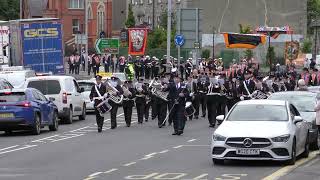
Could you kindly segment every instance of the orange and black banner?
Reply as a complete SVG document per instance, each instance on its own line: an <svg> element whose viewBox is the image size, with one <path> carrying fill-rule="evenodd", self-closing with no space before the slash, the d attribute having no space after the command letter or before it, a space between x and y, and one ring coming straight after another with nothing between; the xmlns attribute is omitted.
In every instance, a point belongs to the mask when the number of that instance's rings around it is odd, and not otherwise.
<svg viewBox="0 0 320 180"><path fill-rule="evenodd" d="M128 54L133 55L144 55L147 43L147 36L148 30L144 28L130 28L128 29L129 39L129 50Z"/></svg>
<svg viewBox="0 0 320 180"><path fill-rule="evenodd" d="M252 49L256 48L259 44L265 44L266 40L266 36L265 35L249 34L228 33L221 33L224 35L225 45L226 43L226 48L241 48Z"/></svg>

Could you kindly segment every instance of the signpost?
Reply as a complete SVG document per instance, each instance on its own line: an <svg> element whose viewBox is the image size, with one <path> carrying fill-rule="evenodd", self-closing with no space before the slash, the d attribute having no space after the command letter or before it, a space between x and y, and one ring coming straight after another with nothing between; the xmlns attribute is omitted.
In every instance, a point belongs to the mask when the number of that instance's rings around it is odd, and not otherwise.
<svg viewBox="0 0 320 180"><path fill-rule="evenodd" d="M109 53L110 54L119 54L119 39L115 38L100 38L102 39L97 39L95 45L96 52L99 54Z"/></svg>
<svg viewBox="0 0 320 180"><path fill-rule="evenodd" d="M176 35L175 38L175 42L176 46L182 46L185 42L184 36L182 35Z"/></svg>

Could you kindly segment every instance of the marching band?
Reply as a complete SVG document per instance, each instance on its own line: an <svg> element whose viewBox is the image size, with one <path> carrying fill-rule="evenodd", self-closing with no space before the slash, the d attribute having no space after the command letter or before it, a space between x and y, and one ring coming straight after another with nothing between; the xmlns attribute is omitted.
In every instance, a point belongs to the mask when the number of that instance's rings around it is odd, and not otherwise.
<svg viewBox="0 0 320 180"><path fill-rule="evenodd" d="M145 73L136 73L137 82L130 79L122 84L115 76L100 85L101 77L97 76L97 85L91 89L90 98L95 101L96 112L98 131L101 132L103 123L102 118L104 113L110 111L111 117L111 130L117 127L116 115L119 107L123 107L126 125L130 128L133 108L136 107L139 125L149 120L149 110L151 107L151 120L157 119L159 128L173 124L174 130L173 135L179 135L183 134L186 120L199 119L200 111L203 118L207 117L209 125L212 128L222 122L217 122L216 115L224 115L231 109L233 105L242 100L253 99L265 99L272 93L280 91L291 91L296 89L303 90L308 84L317 85L320 78L316 69L310 74L308 69L304 69L300 76L296 87L295 79L290 71L282 76L272 73L265 77L259 76L255 65L250 67L235 64L231 65L229 69L225 70L222 61L211 62L202 61L197 70L188 59L184 70L186 75L185 82L182 75L177 73L177 68L172 64L172 73L162 73L160 77L158 74L162 66L156 62L156 58L147 56L146 66L144 66ZM140 72L141 64L139 60L138 65L134 69ZM106 87L106 92L102 91L101 88ZM94 99L104 97L106 99ZM143 75L147 79L142 79Z"/></svg>

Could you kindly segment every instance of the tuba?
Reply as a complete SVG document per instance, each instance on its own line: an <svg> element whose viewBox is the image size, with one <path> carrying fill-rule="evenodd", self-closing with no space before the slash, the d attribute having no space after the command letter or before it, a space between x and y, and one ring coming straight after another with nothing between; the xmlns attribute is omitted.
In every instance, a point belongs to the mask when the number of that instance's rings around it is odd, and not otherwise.
<svg viewBox="0 0 320 180"><path fill-rule="evenodd" d="M109 81L106 81L107 89L110 89L108 90L108 94L109 100L110 100L117 104L121 104L123 100L123 95L112 95L119 92L118 90L109 83Z"/></svg>
<svg viewBox="0 0 320 180"><path fill-rule="evenodd" d="M168 101L167 96L168 96L168 92L164 92L163 89L163 85L162 87L161 83L158 82L154 79L153 79L150 84L149 87L151 87L151 93L156 96L165 101Z"/></svg>
<svg viewBox="0 0 320 180"><path fill-rule="evenodd" d="M129 90L129 87L128 89L126 85L123 85L122 88L124 92L123 94L124 98L124 100L129 100L129 96L133 95L132 94Z"/></svg>

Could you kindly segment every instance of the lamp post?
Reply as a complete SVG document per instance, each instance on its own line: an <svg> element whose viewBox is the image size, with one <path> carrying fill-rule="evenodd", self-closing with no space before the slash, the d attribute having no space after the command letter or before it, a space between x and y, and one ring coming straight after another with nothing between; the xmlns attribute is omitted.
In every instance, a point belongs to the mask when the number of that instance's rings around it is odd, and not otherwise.
<svg viewBox="0 0 320 180"><path fill-rule="evenodd" d="M216 29L213 25L212 31L213 29L213 35L212 44L213 42L212 49L212 59L214 59L215 55L215 37Z"/></svg>

